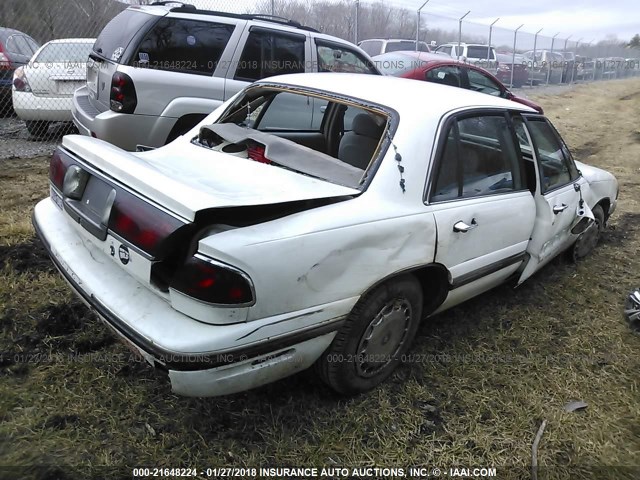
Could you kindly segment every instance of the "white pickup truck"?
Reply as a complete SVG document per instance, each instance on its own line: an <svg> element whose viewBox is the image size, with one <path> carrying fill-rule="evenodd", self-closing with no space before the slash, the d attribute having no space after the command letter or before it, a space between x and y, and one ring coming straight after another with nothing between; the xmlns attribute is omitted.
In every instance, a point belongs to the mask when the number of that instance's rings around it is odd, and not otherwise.
<svg viewBox="0 0 640 480"><path fill-rule="evenodd" d="M329 73L281 76L257 82L228 101L190 131L163 148L132 154L102 141L84 136L66 136L50 162L50 197L36 205L32 222L55 264L80 297L135 350L168 375L175 393L196 396L224 395L265 384L314 365L322 380L345 395L365 391L382 382L405 357L421 320L508 281L523 282L555 256L567 250L577 259L595 247L605 222L617 206L617 180L606 171L576 162L549 120L527 107L510 101L447 86L390 77ZM312 102L323 115L317 123L303 117L311 112L302 107Z"/></svg>

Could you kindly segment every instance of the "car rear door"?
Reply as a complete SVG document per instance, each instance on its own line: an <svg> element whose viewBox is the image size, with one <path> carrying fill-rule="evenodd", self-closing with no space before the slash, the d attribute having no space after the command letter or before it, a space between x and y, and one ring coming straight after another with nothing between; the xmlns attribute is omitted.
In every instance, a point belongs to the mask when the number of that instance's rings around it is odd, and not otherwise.
<svg viewBox="0 0 640 480"><path fill-rule="evenodd" d="M520 153L507 117L504 111L476 111L456 115L449 119L443 128L429 188L429 200L437 223L437 249L435 261L447 267L451 275L452 292L442 308L449 307L451 302L477 294L501 282L516 271L523 261L535 219L535 206L532 194L528 189L527 173L524 169Z"/></svg>
<svg viewBox="0 0 640 480"><path fill-rule="evenodd" d="M297 32L259 25L252 25L242 33L238 43L239 48L236 49L229 63L224 89L224 98L228 99L237 93L250 83L265 78L276 75L312 71L310 63L306 61L310 56L309 34L302 31Z"/></svg>

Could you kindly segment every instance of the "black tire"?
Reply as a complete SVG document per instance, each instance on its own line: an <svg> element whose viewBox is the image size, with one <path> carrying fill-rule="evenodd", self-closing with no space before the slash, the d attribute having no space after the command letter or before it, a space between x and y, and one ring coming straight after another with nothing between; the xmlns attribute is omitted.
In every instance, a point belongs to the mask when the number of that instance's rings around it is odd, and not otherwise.
<svg viewBox="0 0 640 480"><path fill-rule="evenodd" d="M404 275L385 282L359 300L347 318L346 322L338 332L332 343L316 363L316 370L321 378L327 385L340 394L350 395L368 391L383 382L397 367L413 341L421 318L423 302L422 288L416 278L411 275Z"/></svg>
<svg viewBox="0 0 640 480"><path fill-rule="evenodd" d="M37 138L41 138L46 136L50 122L46 121L25 121L26 127L31 136Z"/></svg>
<svg viewBox="0 0 640 480"><path fill-rule="evenodd" d="M595 221L584 233L580 234L570 250L571 259L575 262L585 257L595 249L605 225L605 217L603 209L600 205L596 205L592 210Z"/></svg>

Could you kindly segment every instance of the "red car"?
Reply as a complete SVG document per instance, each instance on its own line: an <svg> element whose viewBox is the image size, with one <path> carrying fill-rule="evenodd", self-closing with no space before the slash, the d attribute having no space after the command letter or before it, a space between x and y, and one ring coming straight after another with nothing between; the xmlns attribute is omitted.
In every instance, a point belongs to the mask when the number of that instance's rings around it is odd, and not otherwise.
<svg viewBox="0 0 640 480"><path fill-rule="evenodd" d="M511 100L529 106L542 114L543 110L540 106L524 98L515 95L493 75L481 68L444 55L410 51L398 51L384 54L373 57L374 62L380 71L387 75L428 81L468 89Z"/></svg>

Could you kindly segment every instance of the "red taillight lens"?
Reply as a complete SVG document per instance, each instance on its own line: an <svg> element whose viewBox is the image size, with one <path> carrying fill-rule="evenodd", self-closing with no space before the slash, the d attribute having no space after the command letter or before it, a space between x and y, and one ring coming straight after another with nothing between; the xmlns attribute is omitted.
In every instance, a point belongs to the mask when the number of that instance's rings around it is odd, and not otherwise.
<svg viewBox="0 0 640 480"><path fill-rule="evenodd" d="M10 59L7 54L4 50L3 50L1 42L0 45L0 70L7 70L12 68L12 65Z"/></svg>
<svg viewBox="0 0 640 480"><path fill-rule="evenodd" d="M25 73L23 67L20 67L15 70L13 78L13 85L16 91L21 92L31 92L31 89Z"/></svg>
<svg viewBox="0 0 640 480"><path fill-rule="evenodd" d="M127 74L120 72L113 73L110 95L110 109L119 113L133 113L137 105L137 97L135 87L132 79Z"/></svg>
<svg viewBox="0 0 640 480"><path fill-rule="evenodd" d="M50 161L49 176L51 182L62 192L66 171L73 162L74 161L59 148L54 151Z"/></svg>
<svg viewBox="0 0 640 480"><path fill-rule="evenodd" d="M271 162L265 155L265 146L258 144L252 144L247 147L247 153L250 158L255 161L262 163L270 164Z"/></svg>
<svg viewBox="0 0 640 480"><path fill-rule="evenodd" d="M197 254L188 260L175 274L170 284L170 288L189 296L207 303L222 305L240 305L253 303L254 297L251 282L247 275L238 270Z"/></svg>
<svg viewBox="0 0 640 480"><path fill-rule="evenodd" d="M186 224L171 215L159 209L131 194L123 190L119 190L112 207L108 225L109 229L153 257L159 257L163 252L163 242L173 233Z"/></svg>

